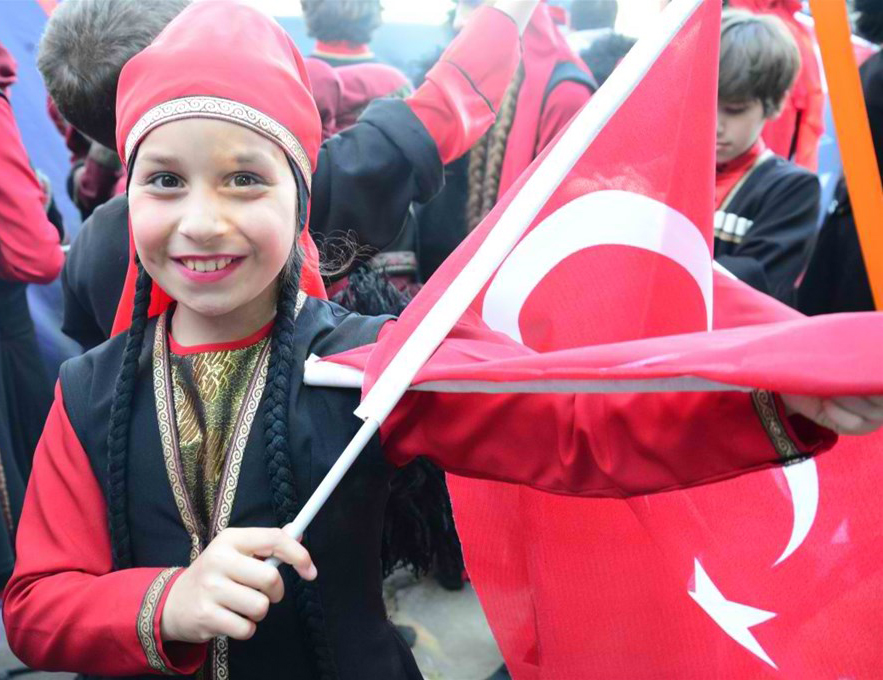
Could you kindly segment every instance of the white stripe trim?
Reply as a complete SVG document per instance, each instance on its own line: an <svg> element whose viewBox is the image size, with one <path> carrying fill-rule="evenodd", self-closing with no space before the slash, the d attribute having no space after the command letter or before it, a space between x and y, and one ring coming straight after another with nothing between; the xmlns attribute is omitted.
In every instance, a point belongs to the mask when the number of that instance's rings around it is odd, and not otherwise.
<svg viewBox="0 0 883 680"><path fill-rule="evenodd" d="M470 380L442 381L431 381L409 387L409 391L420 391L454 393L623 393L646 392L692 392L731 391L750 392L751 388L730 385L691 376L642 380L538 380L501 382ZM305 363L304 384L315 387L362 389L365 373L354 368L323 360L312 354Z"/></svg>

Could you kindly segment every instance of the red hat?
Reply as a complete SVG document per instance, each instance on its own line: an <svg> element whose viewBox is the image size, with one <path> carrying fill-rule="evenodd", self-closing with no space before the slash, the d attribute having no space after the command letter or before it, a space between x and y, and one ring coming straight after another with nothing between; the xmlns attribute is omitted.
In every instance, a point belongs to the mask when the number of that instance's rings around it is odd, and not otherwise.
<svg viewBox="0 0 883 680"><path fill-rule="evenodd" d="M170 121L196 117L226 120L246 127L277 143L289 156L309 192L321 140L321 123L302 58L290 37L272 18L236 0L201 0L181 12L147 48L132 58L123 68L119 81L116 108L118 153L128 168L140 143L151 130ZM300 286L310 295L326 297L318 267L318 252L305 226L298 239L306 255ZM112 333L124 331L130 323L137 272L130 226L130 252L132 257ZM155 283L149 315L161 313L172 301Z"/></svg>

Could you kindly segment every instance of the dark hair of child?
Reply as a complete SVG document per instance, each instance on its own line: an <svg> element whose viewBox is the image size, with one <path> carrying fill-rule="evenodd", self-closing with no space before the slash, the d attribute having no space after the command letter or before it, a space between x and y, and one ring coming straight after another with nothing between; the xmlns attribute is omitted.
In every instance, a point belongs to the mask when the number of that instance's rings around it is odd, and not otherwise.
<svg viewBox="0 0 883 680"><path fill-rule="evenodd" d="M64 118L79 130L109 148L115 148L115 109L117 85L122 67L133 56L149 45L171 20L190 4L190 0L70 0L60 4L49 19L39 47L37 64L50 95Z"/></svg>
<svg viewBox="0 0 883 680"><path fill-rule="evenodd" d="M794 39L781 21L775 17L767 15L758 15L736 10L726 10L723 16L721 33L720 68L718 100L724 102L746 102L757 99L763 104L765 117L772 117L777 113L800 68L800 54Z"/></svg>
<svg viewBox="0 0 883 680"><path fill-rule="evenodd" d="M878 0L855 0L854 9L857 14L856 23L856 28L860 36L873 43L878 45L883 44L883 4Z"/></svg>
<svg viewBox="0 0 883 680"><path fill-rule="evenodd" d="M289 450L288 409L290 397L294 333L300 277L301 255L296 245L281 275L276 318L272 333L263 418L267 470L271 486L273 507L280 527L292 521L300 507ZM140 264L131 324L128 331L122 364L115 386L110 418L108 440L108 505L111 545L115 570L132 567L131 545L129 532L126 483L128 445L132 402L148 317L152 280ZM325 629L323 611L315 586L295 576L294 596L299 615L311 641L316 669L323 680L331 680L337 676ZM298 188L299 206L307 205L308 193L300 173L292 167ZM298 210L299 232L305 227L306 210Z"/></svg>
<svg viewBox="0 0 883 680"><path fill-rule="evenodd" d="M303 15L306 23L308 35L322 42L344 42L354 45L361 45L370 42L373 33L381 23L382 6L379 0L302 0Z"/></svg>

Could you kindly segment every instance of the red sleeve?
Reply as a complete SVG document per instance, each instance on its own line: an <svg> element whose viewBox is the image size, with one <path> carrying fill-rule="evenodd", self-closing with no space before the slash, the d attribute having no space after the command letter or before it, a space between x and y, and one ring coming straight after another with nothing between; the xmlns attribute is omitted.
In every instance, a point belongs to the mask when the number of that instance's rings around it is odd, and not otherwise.
<svg viewBox="0 0 883 680"><path fill-rule="evenodd" d="M60 385L37 450L17 536L17 563L3 596L3 618L11 649L27 665L37 669L67 671L109 676L120 676L153 672L194 673L203 662L206 646L180 643L162 644L158 628L166 596L181 568L134 568L113 572L105 500L85 453L66 415Z"/></svg>
<svg viewBox="0 0 883 680"><path fill-rule="evenodd" d="M837 436L801 418L785 419L780 401L771 392L757 391L750 393L724 392L591 395L541 394L465 394L408 392L384 423L380 431L386 457L393 463L402 466L420 454L426 456L451 473L526 484L543 490L574 495L621 497L675 489L719 480L818 453L834 445Z"/></svg>
<svg viewBox="0 0 883 680"><path fill-rule="evenodd" d="M437 63L429 72L424 83L406 101L414 113L421 121L437 145L442 162L446 164L461 156L470 149L493 123L499 106L520 60L520 45L518 27L509 16L490 7L480 9L445 51Z"/></svg>
<svg viewBox="0 0 883 680"><path fill-rule="evenodd" d="M49 283L57 277L61 270L64 259L58 231L47 218L42 188L30 166L10 104L4 97L0 96L0 181L0 277L8 280L31 283Z"/></svg>
<svg viewBox="0 0 883 680"><path fill-rule="evenodd" d="M537 156L569 122L572 118L590 99L592 95L586 85L573 81L563 81L554 88L548 97L541 116L537 152Z"/></svg>

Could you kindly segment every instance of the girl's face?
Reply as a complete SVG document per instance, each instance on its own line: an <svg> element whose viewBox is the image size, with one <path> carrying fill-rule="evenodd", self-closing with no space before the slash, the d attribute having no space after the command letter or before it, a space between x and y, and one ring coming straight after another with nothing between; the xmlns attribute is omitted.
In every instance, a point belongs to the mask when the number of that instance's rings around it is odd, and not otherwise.
<svg viewBox="0 0 883 680"><path fill-rule="evenodd" d="M230 122L204 119L186 119L167 123L150 132L141 143L134 163L128 194L134 240L141 262L154 281L183 306L203 317L223 317L237 312L272 319L277 293L276 281L294 245L297 208L297 186L284 152L277 144L250 130Z"/></svg>

